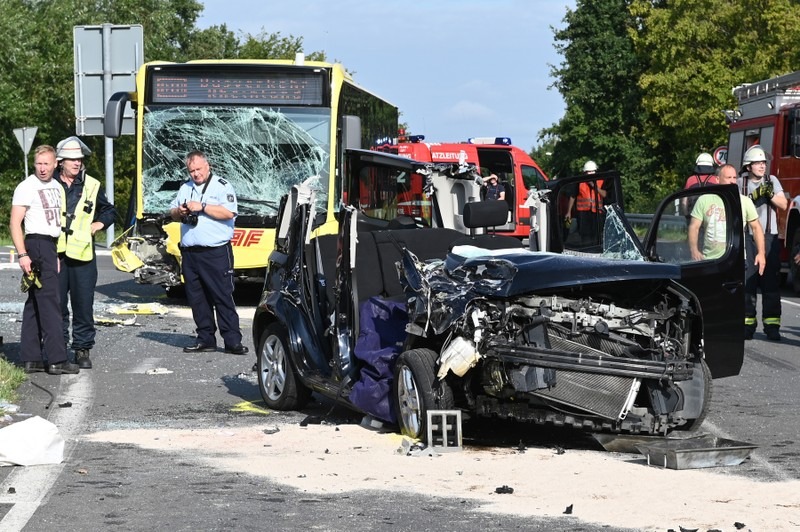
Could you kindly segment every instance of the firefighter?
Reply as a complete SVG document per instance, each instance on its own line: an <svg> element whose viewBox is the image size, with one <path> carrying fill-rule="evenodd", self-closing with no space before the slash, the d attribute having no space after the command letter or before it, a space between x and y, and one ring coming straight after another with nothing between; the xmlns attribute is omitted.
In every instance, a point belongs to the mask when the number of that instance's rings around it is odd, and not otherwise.
<svg viewBox="0 0 800 532"><path fill-rule="evenodd" d="M573 204L576 206L578 227L582 247L594 246L600 244L600 229L602 225L603 201L607 193L603 188L603 180L582 182L571 192L566 212L566 226L571 225ZM594 161L589 160L584 165L582 170L583 174L589 175L596 174L598 167Z"/></svg>
<svg viewBox="0 0 800 532"><path fill-rule="evenodd" d="M780 298L780 252L781 244L778 238L778 225L777 221L778 209L786 210L788 203L779 180L767 172L767 155L760 145L754 145L744 153L741 177L737 181L741 193L750 197L757 208L760 222L765 234L766 265L763 275L759 276L757 269L748 261L745 277L745 339L752 339L757 327L757 292L761 290L762 300L762 320L763 330L769 340L779 342L782 338L780 332L781 305ZM745 235L746 256L755 257L755 242L749 230Z"/></svg>
<svg viewBox="0 0 800 532"><path fill-rule="evenodd" d="M684 190L686 190L697 187L702 187L707 185L718 184L718 179L715 170L713 157L709 153L703 152L698 155L695 162L694 173L686 179ZM690 220L693 206L697 196L690 197L692 198L685 197L681 199L682 213Z"/></svg>
<svg viewBox="0 0 800 532"><path fill-rule="evenodd" d="M113 224L116 216L116 210L108 200L99 181L86 173L84 158L92 152L78 137L70 136L57 144L58 167L53 178L64 188L66 200L65 217L58 243L60 266L59 276L64 338L69 346L70 326L70 306L72 310L72 348L75 353L75 360L81 370L93 368L89 353L95 344L96 330L94 320L94 297L98 274L94 242L95 234Z"/></svg>

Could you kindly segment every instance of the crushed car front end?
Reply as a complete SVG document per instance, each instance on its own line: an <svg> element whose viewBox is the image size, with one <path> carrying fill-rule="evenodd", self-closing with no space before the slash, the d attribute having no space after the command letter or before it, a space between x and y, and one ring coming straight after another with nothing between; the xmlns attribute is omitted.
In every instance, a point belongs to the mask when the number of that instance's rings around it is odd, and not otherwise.
<svg viewBox="0 0 800 532"><path fill-rule="evenodd" d="M423 345L438 354L437 378L452 391L455 404L476 414L607 431L656 433L698 425L704 417L711 379L702 359L702 321L697 300L675 280L681 278L678 266L640 261L619 261L513 250L493 252L456 246L444 261L421 263L408 253L403 262L404 281L413 295L408 309L416 336L410 340L410 348Z"/></svg>

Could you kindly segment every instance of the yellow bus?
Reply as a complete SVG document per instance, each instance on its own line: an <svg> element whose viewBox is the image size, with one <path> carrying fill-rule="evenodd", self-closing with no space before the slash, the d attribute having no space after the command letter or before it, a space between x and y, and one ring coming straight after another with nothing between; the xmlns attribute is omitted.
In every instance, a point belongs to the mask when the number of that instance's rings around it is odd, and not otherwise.
<svg viewBox="0 0 800 532"><path fill-rule="evenodd" d="M168 289L181 285L179 241L180 226L165 217L180 185L189 178L184 163L186 154L197 149L207 153L214 174L229 180L237 192L238 208L233 243L236 281L263 282L268 256L273 246L279 200L295 185L317 175L318 235L337 231L336 214L342 201L343 154L346 148L369 148L393 141L398 129L398 109L391 103L358 86L341 64L305 61L300 53L295 60L202 60L183 63L153 62L144 64L136 75L136 91L114 93L107 105L103 133L113 139L123 134L123 116L128 104L133 108L136 145L136 171L123 234L115 243L112 252L116 268L133 273L137 283L161 285Z"/></svg>

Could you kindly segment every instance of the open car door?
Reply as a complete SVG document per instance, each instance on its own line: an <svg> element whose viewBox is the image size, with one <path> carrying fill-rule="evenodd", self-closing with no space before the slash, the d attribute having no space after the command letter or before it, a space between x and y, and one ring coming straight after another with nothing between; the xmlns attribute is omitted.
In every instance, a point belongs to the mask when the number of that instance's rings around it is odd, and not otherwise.
<svg viewBox="0 0 800 532"><path fill-rule="evenodd" d="M737 375L742 365L744 352L744 284L745 254L743 242L743 219L739 192L735 185L714 185L681 191L668 197L659 205L644 241L645 257L649 260L681 265L681 283L692 291L699 299L703 315L705 357L713 378ZM695 206L688 216L669 215L677 201L687 196ZM693 231L697 236L696 250L704 256L693 255L690 246L690 235Z"/></svg>
<svg viewBox="0 0 800 532"><path fill-rule="evenodd" d="M613 208L619 212L623 210L621 183L619 173L614 171L567 177L548 182L547 186L550 191L550 204L548 220L549 242L547 251L576 254L601 254L608 251L608 245L604 236L607 230L607 216L608 208Z"/></svg>

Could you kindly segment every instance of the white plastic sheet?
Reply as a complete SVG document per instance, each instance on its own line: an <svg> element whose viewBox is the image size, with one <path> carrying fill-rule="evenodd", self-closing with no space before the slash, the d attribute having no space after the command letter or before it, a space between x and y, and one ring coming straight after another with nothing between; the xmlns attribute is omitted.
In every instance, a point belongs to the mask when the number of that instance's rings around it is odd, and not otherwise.
<svg viewBox="0 0 800 532"><path fill-rule="evenodd" d="M0 429L0 466L15 465L25 466L51 464L59 464L63 461L65 441L54 424L38 416L34 416L28 419L14 423Z"/></svg>

